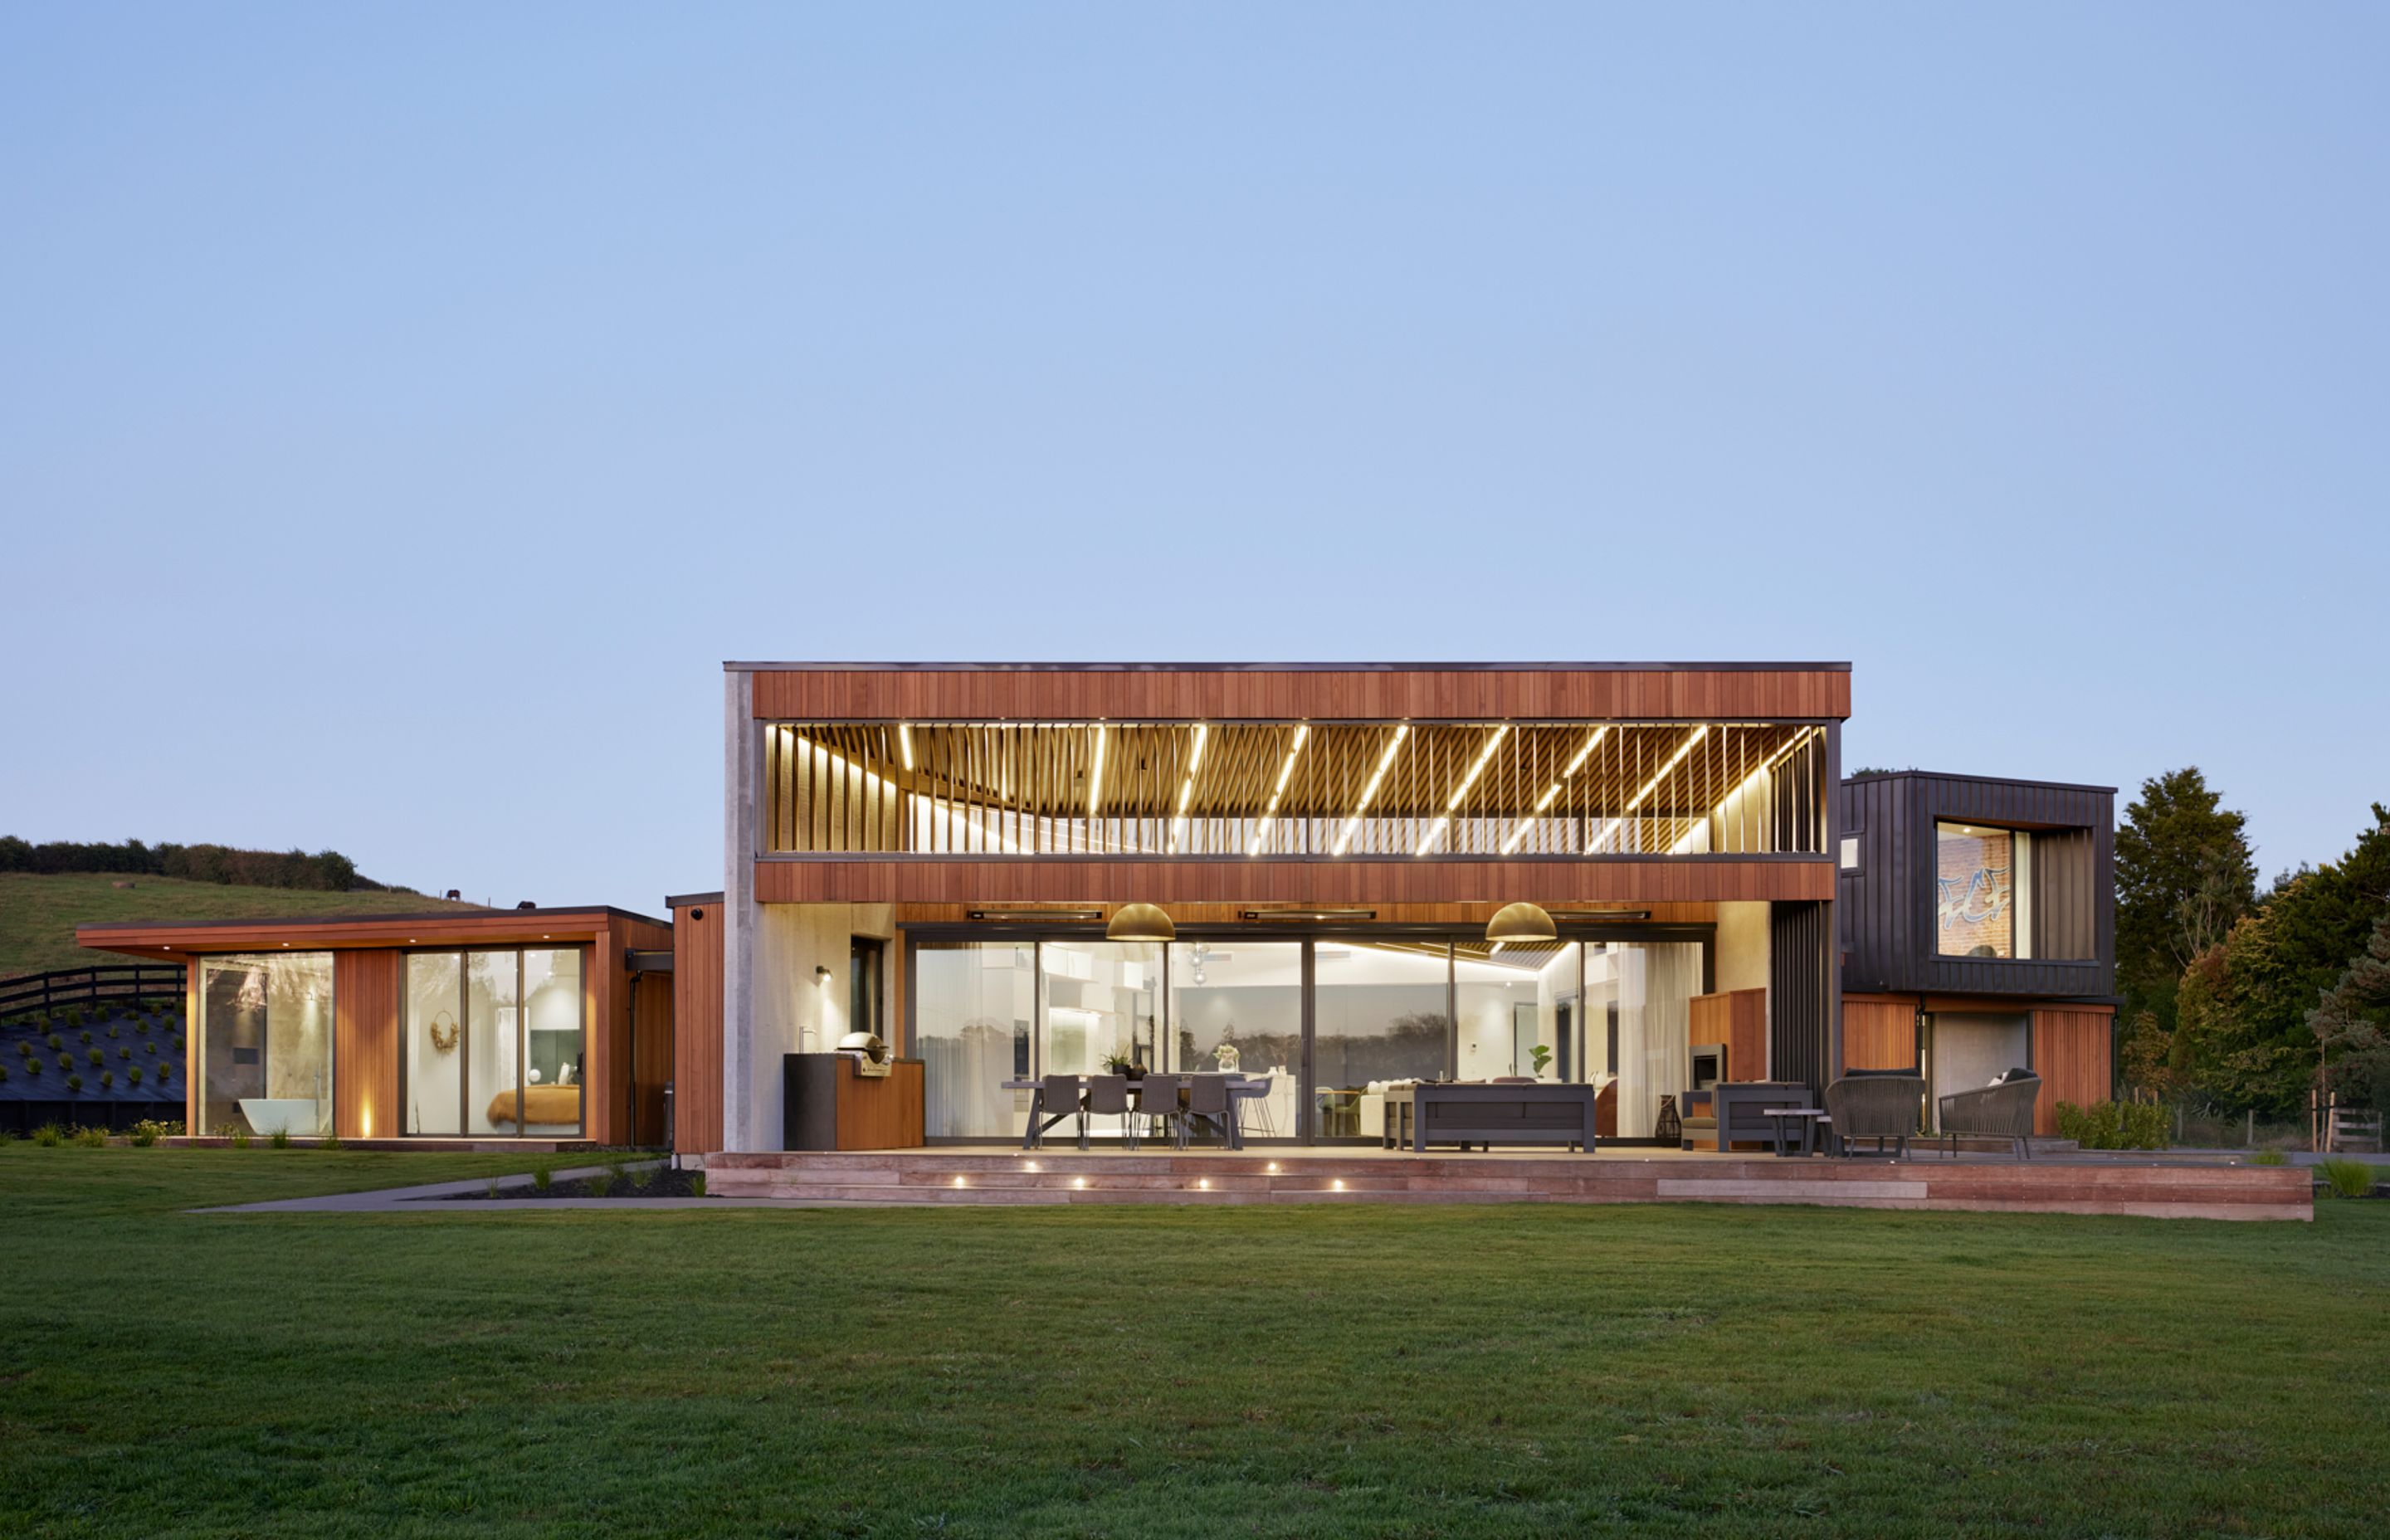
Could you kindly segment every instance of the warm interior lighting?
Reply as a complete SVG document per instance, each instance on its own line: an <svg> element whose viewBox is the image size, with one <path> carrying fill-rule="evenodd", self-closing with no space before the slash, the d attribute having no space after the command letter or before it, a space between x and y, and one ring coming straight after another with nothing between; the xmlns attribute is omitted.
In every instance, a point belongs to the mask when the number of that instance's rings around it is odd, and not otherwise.
<svg viewBox="0 0 2390 1540"><path fill-rule="evenodd" d="M1714 816L1723 819L1728 804L1745 794L1807 741L1816 729L1810 728L1798 733L1783 748L1765 761L1721 798L1713 810ZM1685 853L1706 824L1699 821L1671 847L1671 853Z"/></svg>
<svg viewBox="0 0 2390 1540"><path fill-rule="evenodd" d="M1308 737L1308 724L1299 725L1248 853L1249 856L1257 856L1265 847L1275 826L1275 815L1290 780L1295 764Z"/></svg>
<svg viewBox="0 0 2390 1540"><path fill-rule="evenodd" d="M1341 856L1348 846L1409 730L1408 724L1399 725L1362 791L1355 810L1344 825L1330 851L1331 855Z"/></svg>
<svg viewBox="0 0 2390 1540"><path fill-rule="evenodd" d="M1705 737L1709 729L1706 724L1695 728L1679 748L1622 808L1618 815L1607 820L1604 828L1587 844L1587 853L1595 852L1623 825L1626 817L1649 797Z"/></svg>
<svg viewBox="0 0 2390 1540"><path fill-rule="evenodd" d="M1521 821L1500 848L1500 854L1509 855L1524 840L1536 818L1540 816L1558 797L1567 780L1574 776L1607 734L1609 727L1603 725L1593 731L1558 778L1544 792L1528 816Z"/></svg>
<svg viewBox="0 0 2390 1540"><path fill-rule="evenodd" d="M911 772L916 768L908 725L899 724L897 730L901 759L905 771Z"/></svg>
<svg viewBox="0 0 2390 1540"><path fill-rule="evenodd" d="M1510 725L1506 723L1497 727L1447 801L1444 813L1437 817L1415 852L1415 856L1423 856L1438 841L1449 826L1450 816L1480 776L1498 746L1510 731Z"/></svg>
<svg viewBox="0 0 2390 1540"><path fill-rule="evenodd" d="M1187 823L1187 816L1196 776L1200 768L1208 734L1208 724L1198 724L1187 770L1177 800L1176 812L1169 844L1170 854L1179 852Z"/></svg>

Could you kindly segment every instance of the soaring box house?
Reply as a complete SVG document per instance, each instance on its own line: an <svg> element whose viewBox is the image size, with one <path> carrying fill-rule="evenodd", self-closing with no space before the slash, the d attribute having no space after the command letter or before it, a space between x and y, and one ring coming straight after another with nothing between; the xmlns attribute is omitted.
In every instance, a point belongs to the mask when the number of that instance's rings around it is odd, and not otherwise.
<svg viewBox="0 0 2390 1540"><path fill-rule="evenodd" d="M2114 788L1906 772L1854 777L1840 788L1837 837L1843 969L1843 1063L1851 1068L1921 1067L1929 1080L1929 1112L1942 1094L1978 1086L2011 1066L2033 1067L2042 1078L2036 1129L2054 1134L2056 1102L2093 1103L2110 1097L2114 1006Z"/></svg>
<svg viewBox="0 0 2390 1540"><path fill-rule="evenodd" d="M1377 1143L1392 1083L1536 1074L1600 1086L1604 1137L1651 1139L1692 1073L1695 1046L1723 1078L1824 1084L1843 1057L1833 952L1839 739L1850 701L1847 664L731 664L726 669L726 888L673 901L680 950L678 1144L684 1150L778 1150L784 1138L783 1055L831 1050L853 1030L874 1031L921 1069L929 1141L1019 1138L1028 1099L1005 1081L1097 1070L1115 1057L1163 1072L1233 1066L1271 1080L1247 1121L1261 1137ZM1489 944L1488 918L1519 900L1550 911L1557 940ZM1170 943L1107 941L1107 920L1130 903L1159 905L1176 927ZM720 1000L692 998L719 948Z"/></svg>

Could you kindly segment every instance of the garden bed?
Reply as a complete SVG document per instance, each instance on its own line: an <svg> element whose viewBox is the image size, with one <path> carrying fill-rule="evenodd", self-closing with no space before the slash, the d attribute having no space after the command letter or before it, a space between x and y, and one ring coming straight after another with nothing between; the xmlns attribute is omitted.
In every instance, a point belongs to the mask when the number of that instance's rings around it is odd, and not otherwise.
<svg viewBox="0 0 2390 1540"><path fill-rule="evenodd" d="M446 1200L469 1201L584 1199L636 1200L650 1199L685 1199L703 1196L703 1172L651 1168L552 1181L544 1189L535 1183L494 1184L452 1195Z"/></svg>

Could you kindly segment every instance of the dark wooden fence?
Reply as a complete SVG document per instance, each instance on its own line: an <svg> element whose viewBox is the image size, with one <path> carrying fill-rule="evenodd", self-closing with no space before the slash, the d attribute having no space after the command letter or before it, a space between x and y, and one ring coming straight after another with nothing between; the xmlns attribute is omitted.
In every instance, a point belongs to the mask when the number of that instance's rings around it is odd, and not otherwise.
<svg viewBox="0 0 2390 1540"><path fill-rule="evenodd" d="M186 969L174 964L102 966L57 970L0 980L0 1017L87 1004L126 1003L170 998L181 1004L186 987Z"/></svg>

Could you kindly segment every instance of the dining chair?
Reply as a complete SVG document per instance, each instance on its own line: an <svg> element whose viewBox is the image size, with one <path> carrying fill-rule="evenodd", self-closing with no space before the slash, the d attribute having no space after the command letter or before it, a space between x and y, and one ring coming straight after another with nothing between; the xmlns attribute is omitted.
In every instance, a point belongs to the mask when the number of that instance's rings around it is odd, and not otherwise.
<svg viewBox="0 0 2390 1540"><path fill-rule="evenodd" d="M1082 1090L1081 1077L1071 1074L1048 1074L1044 1076L1031 1113L1032 1134L1030 1148L1042 1149L1046 1129L1067 1116L1076 1116L1081 1148L1086 1148L1087 1120Z"/></svg>
<svg viewBox="0 0 2390 1540"><path fill-rule="evenodd" d="M1186 1149L1192 1130L1200 1119L1215 1118L1222 1131L1224 1143L1234 1149L1233 1117L1229 1077L1219 1074L1196 1074L1190 1079L1187 1102L1177 1130L1177 1148Z"/></svg>
<svg viewBox="0 0 2390 1540"><path fill-rule="evenodd" d="M1086 1097L1082 1109L1079 1128L1079 1149L1088 1149L1089 1124L1092 1118L1098 1116L1117 1116L1123 1119L1124 1148L1137 1149L1136 1125L1126 1076L1118 1074L1099 1074L1086 1077Z"/></svg>
<svg viewBox="0 0 2390 1540"><path fill-rule="evenodd" d="M1266 1136L1275 1137L1279 1133L1271 1103L1276 1077L1271 1075L1247 1076L1247 1084L1262 1086L1261 1095L1247 1098L1247 1103L1255 1123L1257 1131Z"/></svg>
<svg viewBox="0 0 2390 1540"><path fill-rule="evenodd" d="M1187 1084L1186 1076L1148 1073L1138 1084L1138 1123L1159 1123L1161 1135L1167 1136L1175 1132L1181 1116L1180 1097Z"/></svg>

